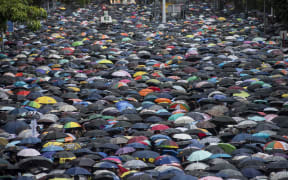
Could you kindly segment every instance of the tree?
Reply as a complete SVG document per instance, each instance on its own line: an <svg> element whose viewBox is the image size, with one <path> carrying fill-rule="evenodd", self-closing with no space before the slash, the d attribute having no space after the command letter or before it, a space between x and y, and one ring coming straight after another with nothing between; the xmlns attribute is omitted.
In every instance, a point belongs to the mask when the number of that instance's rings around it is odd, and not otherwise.
<svg viewBox="0 0 288 180"><path fill-rule="evenodd" d="M31 5L32 1L33 0L0 0L0 29L2 36L3 37L7 27L7 21L10 21L20 23L25 23L29 29L33 30L37 30L41 28L41 25L40 20L47 17L47 12L42 8L40 8L36 6Z"/></svg>

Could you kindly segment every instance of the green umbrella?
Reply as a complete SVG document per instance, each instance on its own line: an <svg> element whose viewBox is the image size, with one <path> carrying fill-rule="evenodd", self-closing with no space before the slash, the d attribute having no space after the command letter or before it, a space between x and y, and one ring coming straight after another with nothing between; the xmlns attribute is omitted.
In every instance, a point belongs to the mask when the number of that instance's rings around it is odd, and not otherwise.
<svg viewBox="0 0 288 180"><path fill-rule="evenodd" d="M168 119L168 121L174 121L178 118L185 115L184 113L179 113L171 115Z"/></svg>
<svg viewBox="0 0 288 180"><path fill-rule="evenodd" d="M7 58L7 55L3 54L0 54L0 59L4 59Z"/></svg>
<svg viewBox="0 0 288 180"><path fill-rule="evenodd" d="M83 45L83 42L81 41L75 41L77 42L73 42L72 45L74 47Z"/></svg>
<svg viewBox="0 0 288 180"><path fill-rule="evenodd" d="M235 149L236 151L236 147L228 143L219 143L218 146L223 149L226 153L231 154Z"/></svg>
<svg viewBox="0 0 288 180"><path fill-rule="evenodd" d="M122 38L122 42L127 42L132 40L128 37L124 37L126 38Z"/></svg>
<svg viewBox="0 0 288 180"><path fill-rule="evenodd" d="M194 76L190 77L186 80L189 81L194 81L198 79L198 77L197 76Z"/></svg>

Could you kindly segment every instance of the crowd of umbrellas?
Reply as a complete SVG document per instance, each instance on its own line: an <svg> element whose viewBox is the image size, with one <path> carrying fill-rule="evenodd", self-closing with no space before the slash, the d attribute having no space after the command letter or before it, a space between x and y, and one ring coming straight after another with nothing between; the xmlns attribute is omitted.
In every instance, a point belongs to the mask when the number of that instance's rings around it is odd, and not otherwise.
<svg viewBox="0 0 288 180"><path fill-rule="evenodd" d="M120 179L131 180L183 180L260 179L283 180L288 178L288 97L287 74L288 57L277 42L271 40L270 35L264 35L259 29L261 22L255 17L245 17L235 14L224 17L212 11L208 4L199 2L190 5L185 20L172 20L162 26L150 16L154 7L134 5L112 5L107 7L114 23L105 27L99 22L103 11L100 6L91 3L87 9L80 8L69 14L63 6L50 13L41 30L37 32L30 32L20 25L5 43L6 51L0 54L1 75L0 80L1 117L0 142L1 147L0 174L3 179L69 180L74 179L116 180Z"/></svg>

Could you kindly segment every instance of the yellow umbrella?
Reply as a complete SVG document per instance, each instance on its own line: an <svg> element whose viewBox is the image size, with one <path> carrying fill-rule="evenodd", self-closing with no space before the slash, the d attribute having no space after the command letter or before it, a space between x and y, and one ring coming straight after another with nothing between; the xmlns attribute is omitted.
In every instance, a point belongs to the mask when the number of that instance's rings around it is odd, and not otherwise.
<svg viewBox="0 0 288 180"><path fill-rule="evenodd" d="M218 20L221 21L226 21L226 18L224 17L219 17Z"/></svg>
<svg viewBox="0 0 288 180"><path fill-rule="evenodd" d="M109 60L105 59L97 61L98 64L113 64L113 62Z"/></svg>
<svg viewBox="0 0 288 180"><path fill-rule="evenodd" d="M81 148L81 145L77 143L64 143L63 146L64 149L67 150L76 150Z"/></svg>
<svg viewBox="0 0 288 180"><path fill-rule="evenodd" d="M0 145L5 146L8 144L8 140L2 137L0 137Z"/></svg>
<svg viewBox="0 0 288 180"><path fill-rule="evenodd" d="M75 128L80 128L81 126L79 123L75 122L68 122L64 125L64 129Z"/></svg>
<svg viewBox="0 0 288 180"><path fill-rule="evenodd" d="M186 35L187 38L194 38L194 35Z"/></svg>
<svg viewBox="0 0 288 180"><path fill-rule="evenodd" d="M63 144L64 143L51 141L46 143L43 145L43 148L49 146L61 146L62 148Z"/></svg>
<svg viewBox="0 0 288 180"><path fill-rule="evenodd" d="M79 92L80 90L80 88L74 87L69 87L67 88L74 90L72 91Z"/></svg>
<svg viewBox="0 0 288 180"><path fill-rule="evenodd" d="M239 92L241 93L234 93L233 96L237 96L240 97L245 98L250 96L250 94L244 91Z"/></svg>
<svg viewBox="0 0 288 180"><path fill-rule="evenodd" d="M141 71L137 71L139 72L134 73L133 77L141 76L149 73L142 71Z"/></svg>
<svg viewBox="0 0 288 180"><path fill-rule="evenodd" d="M134 173L139 172L135 170L131 170L133 171L128 171L123 173L121 176L121 178L123 178L128 175Z"/></svg>
<svg viewBox="0 0 288 180"><path fill-rule="evenodd" d="M59 163L62 164L64 164L67 160L70 161L71 161L77 158L76 157L75 155L74 157L62 158L59 159Z"/></svg>
<svg viewBox="0 0 288 180"><path fill-rule="evenodd" d="M34 101L41 104L54 104L58 102L53 98L48 96L43 96L38 98Z"/></svg>

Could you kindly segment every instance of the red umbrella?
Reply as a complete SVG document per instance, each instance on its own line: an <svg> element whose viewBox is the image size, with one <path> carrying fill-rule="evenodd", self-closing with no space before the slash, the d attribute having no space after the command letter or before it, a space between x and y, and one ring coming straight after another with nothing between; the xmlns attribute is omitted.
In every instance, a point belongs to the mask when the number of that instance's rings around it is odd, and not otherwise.
<svg viewBox="0 0 288 180"><path fill-rule="evenodd" d="M27 96L30 92L31 91L27 91L23 90L24 91L20 91L16 94L18 95Z"/></svg>
<svg viewBox="0 0 288 180"><path fill-rule="evenodd" d="M128 140L127 144L128 142L128 144L136 142L140 142L149 139L147 137L143 136L136 136Z"/></svg>
<svg viewBox="0 0 288 180"><path fill-rule="evenodd" d="M65 55L72 55L74 52L74 48L70 48L69 47L61 49L61 52Z"/></svg>
<svg viewBox="0 0 288 180"><path fill-rule="evenodd" d="M153 130L165 130L171 128L169 126L162 124L157 124L159 125L155 125L150 129Z"/></svg>

